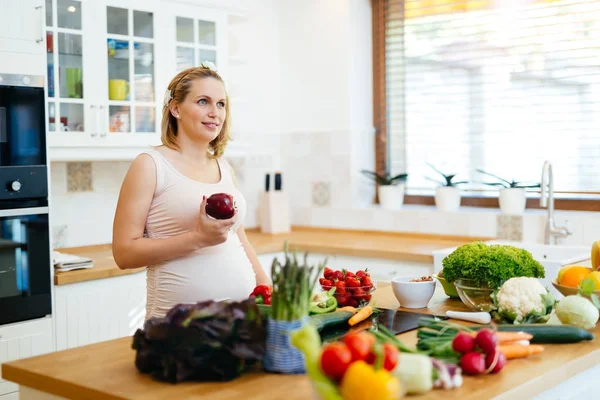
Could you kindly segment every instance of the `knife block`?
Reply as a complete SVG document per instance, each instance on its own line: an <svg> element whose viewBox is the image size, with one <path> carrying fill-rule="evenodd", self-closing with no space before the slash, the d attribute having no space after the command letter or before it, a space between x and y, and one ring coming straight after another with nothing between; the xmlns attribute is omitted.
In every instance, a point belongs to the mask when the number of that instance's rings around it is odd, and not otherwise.
<svg viewBox="0 0 600 400"><path fill-rule="evenodd" d="M290 204L288 194L282 191L271 191L262 193L261 197L261 201L259 209L259 221L261 232L274 234L279 233L287 233L291 231L290 216Z"/></svg>

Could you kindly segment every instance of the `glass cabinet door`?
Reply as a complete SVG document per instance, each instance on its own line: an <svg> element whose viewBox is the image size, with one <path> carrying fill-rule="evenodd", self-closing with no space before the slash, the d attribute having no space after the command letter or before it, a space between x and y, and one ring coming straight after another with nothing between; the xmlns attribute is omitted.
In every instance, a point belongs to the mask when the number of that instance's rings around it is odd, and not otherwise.
<svg viewBox="0 0 600 400"><path fill-rule="evenodd" d="M106 131L110 133L136 133L140 134L156 132L155 47L154 22L155 17L153 12L110 6L106 6L106 53L108 69L107 83L108 87L108 123Z"/></svg>
<svg viewBox="0 0 600 400"><path fill-rule="evenodd" d="M179 72L187 68L200 65L203 61L210 61L217 64L217 56L216 23L213 21L176 16L176 71Z"/></svg>
<svg viewBox="0 0 600 400"><path fill-rule="evenodd" d="M86 6L85 2L69 0L45 0L46 20L47 77L48 111L48 133L67 132L85 132L83 80L84 76L83 65L83 49L82 8Z"/></svg>

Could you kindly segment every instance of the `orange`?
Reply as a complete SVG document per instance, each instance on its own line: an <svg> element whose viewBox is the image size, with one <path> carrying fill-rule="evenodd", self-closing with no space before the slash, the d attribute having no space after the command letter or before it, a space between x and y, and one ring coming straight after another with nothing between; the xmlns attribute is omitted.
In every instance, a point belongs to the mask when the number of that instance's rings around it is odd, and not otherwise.
<svg viewBox="0 0 600 400"><path fill-rule="evenodd" d="M572 266L563 273L559 284L570 287L577 288L584 279L592 272L591 268L582 266Z"/></svg>
<svg viewBox="0 0 600 400"><path fill-rule="evenodd" d="M567 270L573 267L573 265L566 265L568 266L563 266L559 271L557 277L557 283L561 284L562 278L562 277Z"/></svg>

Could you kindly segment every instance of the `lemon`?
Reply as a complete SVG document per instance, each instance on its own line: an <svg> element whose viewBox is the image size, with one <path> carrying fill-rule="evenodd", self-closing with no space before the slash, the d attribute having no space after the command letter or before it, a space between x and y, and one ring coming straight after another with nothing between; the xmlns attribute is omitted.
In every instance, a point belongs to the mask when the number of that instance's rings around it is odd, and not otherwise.
<svg viewBox="0 0 600 400"><path fill-rule="evenodd" d="M593 243L592 242L591 255L592 269L596 270L600 268L600 240L598 240Z"/></svg>
<svg viewBox="0 0 600 400"><path fill-rule="evenodd" d="M594 281L595 286L594 290L598 291L599 289L600 291L600 271L592 271L587 277L587 279L590 279Z"/></svg>

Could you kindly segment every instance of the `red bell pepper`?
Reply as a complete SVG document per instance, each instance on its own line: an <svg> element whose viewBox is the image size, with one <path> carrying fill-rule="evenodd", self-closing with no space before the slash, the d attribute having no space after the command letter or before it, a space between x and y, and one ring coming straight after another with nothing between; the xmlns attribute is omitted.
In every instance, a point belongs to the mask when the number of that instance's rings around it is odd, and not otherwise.
<svg viewBox="0 0 600 400"><path fill-rule="evenodd" d="M250 297L254 296L257 304L263 304L270 305L271 303L272 288L268 285L261 284L256 286L253 291L250 295Z"/></svg>

